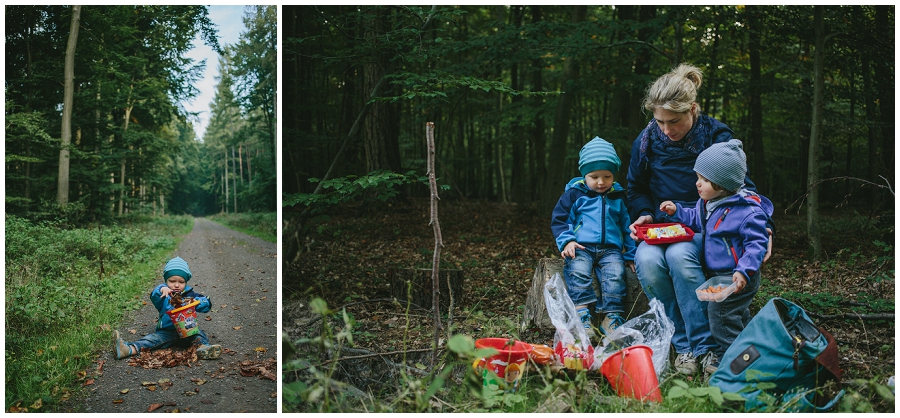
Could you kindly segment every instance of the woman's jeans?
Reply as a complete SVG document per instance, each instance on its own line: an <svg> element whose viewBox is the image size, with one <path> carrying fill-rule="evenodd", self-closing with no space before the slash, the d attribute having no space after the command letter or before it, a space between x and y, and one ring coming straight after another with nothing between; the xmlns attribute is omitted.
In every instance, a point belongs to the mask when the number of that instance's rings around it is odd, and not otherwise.
<svg viewBox="0 0 900 418"><path fill-rule="evenodd" d="M624 258L621 249L603 248L593 245L584 245L585 250L575 249L575 259L566 257L563 271L568 293L575 306L586 305L596 302L595 312L602 313L621 313L625 311L622 300L626 294ZM599 302L593 286L592 272L596 272L596 276L600 281L601 297Z"/></svg>
<svg viewBox="0 0 900 418"><path fill-rule="evenodd" d="M176 345L180 345L188 346L196 340L199 340L200 345L210 345L207 336L202 329L198 330L197 334L182 339L175 329L170 329L158 329L153 333L147 335L139 340L129 343L137 348L138 354L143 347L149 350L167 348Z"/></svg>
<svg viewBox="0 0 900 418"><path fill-rule="evenodd" d="M635 257L636 271L644 291L649 299L657 298L663 305L666 315L673 321L675 328L672 343L677 354L690 353L697 357L716 349L716 343L711 334L707 310L707 302L701 301L696 297L696 289L706 281L703 269L700 262L700 253L702 234L696 234L692 241L658 245L652 245L642 242L638 245Z"/></svg>
<svg viewBox="0 0 900 418"><path fill-rule="evenodd" d="M760 286L761 278L761 271L747 279L747 284L741 292L733 294L721 302L709 302L708 313L712 335L718 347L714 350L720 360L726 351L751 319L749 307ZM733 272L721 272L725 275L732 276Z"/></svg>

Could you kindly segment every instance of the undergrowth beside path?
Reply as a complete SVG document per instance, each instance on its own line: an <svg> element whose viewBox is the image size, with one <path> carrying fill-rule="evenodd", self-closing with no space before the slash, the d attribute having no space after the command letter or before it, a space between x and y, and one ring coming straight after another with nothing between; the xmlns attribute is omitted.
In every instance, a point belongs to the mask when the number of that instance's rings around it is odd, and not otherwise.
<svg viewBox="0 0 900 418"><path fill-rule="evenodd" d="M264 212L262 213L221 213L206 217L208 219L240 232L263 239L269 242L277 243L277 231L278 225L276 212Z"/></svg>
<svg viewBox="0 0 900 418"><path fill-rule="evenodd" d="M60 222L35 222L15 216L7 216L5 223L5 410L9 412L43 411L68 398L77 386L91 385L90 373L102 371L86 370L97 352L111 348L111 331L127 312L140 308L147 300L148 285L157 281L161 268L182 237L193 228L193 218L188 216L170 216L134 219L126 225L92 225L82 228L71 228Z"/></svg>

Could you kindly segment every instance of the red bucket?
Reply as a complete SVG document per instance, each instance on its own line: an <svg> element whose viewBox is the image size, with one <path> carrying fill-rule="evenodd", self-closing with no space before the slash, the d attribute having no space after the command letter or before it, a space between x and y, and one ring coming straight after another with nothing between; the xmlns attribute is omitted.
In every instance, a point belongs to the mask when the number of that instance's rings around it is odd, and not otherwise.
<svg viewBox="0 0 900 418"><path fill-rule="evenodd" d="M483 358L476 362L476 371L480 368L484 373L484 385L492 383L488 377L488 371L494 374L504 382L492 382L501 387L515 387L524 373L528 358L533 347L528 343L506 338L483 338L475 341L476 348L494 348L499 352L488 358Z"/></svg>
<svg viewBox="0 0 900 418"><path fill-rule="evenodd" d="M191 303L180 308L170 310L166 312L173 324L180 337L183 338L197 334L199 330L195 308L200 302L196 300Z"/></svg>
<svg viewBox="0 0 900 418"><path fill-rule="evenodd" d="M652 360L652 349L644 345L636 345L618 351L602 363L601 372L615 389L618 396L635 398L644 401L648 400L662 403L658 380Z"/></svg>

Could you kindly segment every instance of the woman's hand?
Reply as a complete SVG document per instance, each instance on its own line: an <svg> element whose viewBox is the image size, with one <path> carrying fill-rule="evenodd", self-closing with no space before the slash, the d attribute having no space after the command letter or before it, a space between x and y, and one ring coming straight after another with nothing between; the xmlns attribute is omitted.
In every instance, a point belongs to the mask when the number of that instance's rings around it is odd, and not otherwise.
<svg viewBox="0 0 900 418"><path fill-rule="evenodd" d="M644 215L636 219L629 227L630 231L631 231L630 235L632 239L636 242L640 241L636 231L636 226L644 224L653 222L653 217L649 215Z"/></svg>
<svg viewBox="0 0 900 418"><path fill-rule="evenodd" d="M574 259L575 257L575 248L583 250L586 248L575 241L569 241L561 253L562 258L564 259L567 257Z"/></svg>

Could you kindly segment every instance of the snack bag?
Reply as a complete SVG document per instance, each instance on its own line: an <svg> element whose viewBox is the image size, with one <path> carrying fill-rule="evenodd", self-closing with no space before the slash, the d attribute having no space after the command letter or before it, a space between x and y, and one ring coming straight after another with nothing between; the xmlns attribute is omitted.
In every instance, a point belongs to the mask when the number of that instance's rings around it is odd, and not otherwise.
<svg viewBox="0 0 900 418"><path fill-rule="evenodd" d="M565 367L577 370L589 369L594 361L594 351L589 338L580 319L576 313L574 304L569 296L563 279L560 273L556 273L544 285L544 298L550 319L556 330L554 337L555 352Z"/></svg>

